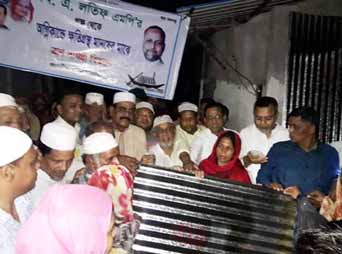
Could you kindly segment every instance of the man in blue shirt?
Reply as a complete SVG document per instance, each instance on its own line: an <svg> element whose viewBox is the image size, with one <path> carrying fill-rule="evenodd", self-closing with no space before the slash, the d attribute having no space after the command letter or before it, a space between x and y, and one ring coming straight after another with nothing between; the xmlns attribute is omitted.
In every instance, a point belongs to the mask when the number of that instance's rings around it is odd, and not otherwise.
<svg viewBox="0 0 342 254"><path fill-rule="evenodd" d="M257 183L260 183L275 190L282 191L296 199L300 195L307 196L315 206L319 206L323 196L328 194L333 182L337 177L339 170L339 161L337 151L329 145L320 143L317 137L318 135L319 118L317 113L314 109L307 107L302 107L294 110L289 114L288 122L290 141L281 142L274 144L267 156L269 161L262 165L257 177Z"/></svg>

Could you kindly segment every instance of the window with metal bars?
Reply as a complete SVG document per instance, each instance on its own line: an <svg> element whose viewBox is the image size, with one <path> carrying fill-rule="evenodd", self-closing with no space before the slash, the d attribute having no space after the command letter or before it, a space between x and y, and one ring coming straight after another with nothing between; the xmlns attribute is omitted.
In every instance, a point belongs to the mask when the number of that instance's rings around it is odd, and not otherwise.
<svg viewBox="0 0 342 254"><path fill-rule="evenodd" d="M342 119L342 35L342 17L318 16L311 15L293 12L290 16L290 48L288 65L287 102L287 113L289 113L295 108L301 106L312 106L319 112L320 116L319 136L321 141L325 142L329 142L342 140L342 133L341 129Z"/></svg>

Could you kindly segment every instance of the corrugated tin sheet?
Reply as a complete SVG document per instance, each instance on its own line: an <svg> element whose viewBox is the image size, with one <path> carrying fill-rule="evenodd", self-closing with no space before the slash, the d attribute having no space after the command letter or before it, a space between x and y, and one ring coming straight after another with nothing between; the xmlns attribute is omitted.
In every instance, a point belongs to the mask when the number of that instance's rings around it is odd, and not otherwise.
<svg viewBox="0 0 342 254"><path fill-rule="evenodd" d="M273 7L277 5L290 4L299 0L222 0L217 2L190 5L177 8L177 13L183 15L189 15L191 18L191 28L214 27L220 25L231 25L234 23L234 19L244 18L248 18L253 16L259 13L269 11Z"/></svg>
<svg viewBox="0 0 342 254"><path fill-rule="evenodd" d="M296 203L289 197L274 191L257 186L246 185L210 178L206 178L201 181L192 176L164 169L142 166L135 178L134 195L134 209L143 219L142 223L133 248L137 254L174 254L178 253L195 254L251 253L256 254L278 254L293 253L293 229L296 213Z"/></svg>

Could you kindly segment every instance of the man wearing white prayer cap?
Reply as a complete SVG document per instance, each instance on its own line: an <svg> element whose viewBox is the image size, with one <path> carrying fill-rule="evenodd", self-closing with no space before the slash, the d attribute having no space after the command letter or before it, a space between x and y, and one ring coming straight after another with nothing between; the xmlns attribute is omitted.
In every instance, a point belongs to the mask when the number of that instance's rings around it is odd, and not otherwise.
<svg viewBox="0 0 342 254"><path fill-rule="evenodd" d="M37 170L39 167L39 158L37 150L33 148L32 141L28 135L18 129L5 126L0 126L0 198L0 253L15 253L15 244L16 234L22 223L26 221L30 215L32 208L32 201L29 191L34 187L37 176Z"/></svg>
<svg viewBox="0 0 342 254"><path fill-rule="evenodd" d="M33 199L35 207L48 188L54 184L60 183L64 183L63 178L69 169L74 158L74 153L76 145L77 134L75 130L64 124L54 122L46 124L43 128L40 139L39 148L42 154L41 167L38 171L36 186L33 190Z"/></svg>
<svg viewBox="0 0 342 254"><path fill-rule="evenodd" d="M198 107L194 104L187 102L182 102L178 107L179 120L179 124L176 127L176 137L177 141L179 139L183 140L186 144L189 150L190 150L191 144L193 141L205 128L204 126L198 124Z"/></svg>
<svg viewBox="0 0 342 254"><path fill-rule="evenodd" d="M175 140L176 132L174 123L169 115L162 115L154 119L153 132L156 138L158 143L150 148L149 152L155 156L155 165L163 167L171 168L180 167L187 171L195 171L199 168L191 161L188 148L182 140Z"/></svg>
<svg viewBox="0 0 342 254"><path fill-rule="evenodd" d="M18 105L16 103L14 98L10 95L4 93L0 93L0 126L7 126L15 128L22 130L22 122L21 115L18 109Z"/></svg>
<svg viewBox="0 0 342 254"><path fill-rule="evenodd" d="M117 157L119 154L119 150L118 145L113 135L109 133L103 132L96 132L84 139L83 145L83 155L82 155L84 163L86 167L85 171L79 178L76 182L81 183L87 183L92 173L102 166L109 165L115 161L117 163Z"/></svg>
<svg viewBox="0 0 342 254"><path fill-rule="evenodd" d="M81 141L80 134L81 128L80 123L83 112L83 96L79 94L79 92L72 87L64 91L57 99L57 104L56 108L57 110L58 116L54 122L63 124L66 126L75 130L77 135L77 145L75 151L75 157L68 171L63 180L63 182L70 182L74 178L74 174L79 170L84 167L81 156Z"/></svg>
<svg viewBox="0 0 342 254"><path fill-rule="evenodd" d="M137 103L136 107L135 116L135 124L145 130L145 132L149 132L152 128L154 117L155 112L153 107L151 103L143 101L138 103Z"/></svg>
<svg viewBox="0 0 342 254"><path fill-rule="evenodd" d="M146 136L144 130L132 124L134 119L135 107L135 101L136 99L134 94L127 92L117 92L114 96L113 100L112 115L112 122L114 131L114 135L119 145L120 155L124 155L135 159L135 163L141 160L146 151Z"/></svg>
<svg viewBox="0 0 342 254"><path fill-rule="evenodd" d="M104 96L99 93L91 92L86 94L85 99L84 107L83 116L80 122L80 136L81 140L84 137L86 129L89 125L95 122L105 120L106 111L106 107L104 99Z"/></svg>
<svg viewBox="0 0 342 254"><path fill-rule="evenodd" d="M147 149L156 144L156 140L152 134L152 131L151 131L153 123L155 112L152 104L148 102L144 101L137 103L136 107L135 116L135 124L143 129L144 129L146 135L147 143Z"/></svg>

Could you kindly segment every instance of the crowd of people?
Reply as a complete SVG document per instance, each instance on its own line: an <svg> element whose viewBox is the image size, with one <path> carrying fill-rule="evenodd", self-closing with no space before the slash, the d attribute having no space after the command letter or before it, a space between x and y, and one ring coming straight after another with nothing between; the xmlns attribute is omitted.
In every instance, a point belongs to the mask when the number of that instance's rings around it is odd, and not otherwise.
<svg viewBox="0 0 342 254"><path fill-rule="evenodd" d="M299 243L299 253L314 253L317 242L309 237L318 229L325 234L338 231L338 222L342 217L342 189L339 174L339 153L330 145L321 143L318 136L319 120L318 112L309 107L295 108L288 116L288 130L277 123L278 105L276 99L267 96L258 98L253 109L254 122L239 132L229 128L229 109L224 105L211 99L202 99L199 106L189 102L180 103L177 108L178 118L174 119L161 108L157 100L153 98L142 100L130 92L117 92L108 106L103 94L91 92L83 96L74 91L64 93L52 104L45 95L35 95L31 100L0 93L0 196L0 254L56 253L95 254L116 253L118 249L130 253L133 239L139 228L140 218L133 210L132 199L134 188L133 181L140 164L162 167L190 173L200 178L212 176L245 184L258 184L288 195L298 202L298 219L295 228L295 241ZM330 240L332 248L339 242Z"/></svg>

